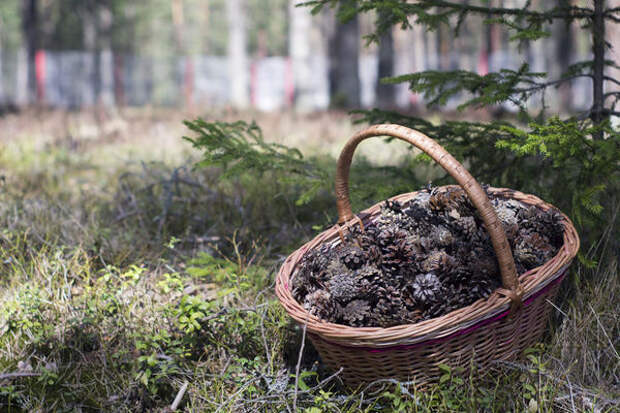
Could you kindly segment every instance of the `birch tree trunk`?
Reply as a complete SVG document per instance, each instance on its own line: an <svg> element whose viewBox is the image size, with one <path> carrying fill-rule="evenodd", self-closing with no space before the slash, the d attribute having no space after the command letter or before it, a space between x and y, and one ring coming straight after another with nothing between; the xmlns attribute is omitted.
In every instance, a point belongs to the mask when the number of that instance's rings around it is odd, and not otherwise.
<svg viewBox="0 0 620 413"><path fill-rule="evenodd" d="M246 9L244 0L226 0L226 8L229 28L228 47L228 61L231 89L230 93L231 103L234 107L242 109L248 107L249 103L249 86L248 63L245 13Z"/></svg>
<svg viewBox="0 0 620 413"><path fill-rule="evenodd" d="M313 17L307 7L294 7L300 0L289 0L289 7L290 24L289 29L289 55L291 60L295 89L295 106L297 110L307 111L325 108L327 104L324 94L321 90L321 85L325 86L327 81L327 68L326 43L320 28L320 21L313 24ZM325 16L316 16L317 20Z"/></svg>
<svg viewBox="0 0 620 413"><path fill-rule="evenodd" d="M188 53L186 33L185 29L186 25L183 0L171 0L171 8L174 33L176 47L178 58L183 59L183 100L185 108L191 108L193 102L193 98L192 94L193 90L193 61L191 57Z"/></svg>
<svg viewBox="0 0 620 413"><path fill-rule="evenodd" d="M100 53L99 64L100 82L99 103L106 107L114 106L114 91L113 56L111 46L111 29L115 15L106 7L102 7L98 16L98 30L99 34L98 38L99 42L98 52Z"/></svg>

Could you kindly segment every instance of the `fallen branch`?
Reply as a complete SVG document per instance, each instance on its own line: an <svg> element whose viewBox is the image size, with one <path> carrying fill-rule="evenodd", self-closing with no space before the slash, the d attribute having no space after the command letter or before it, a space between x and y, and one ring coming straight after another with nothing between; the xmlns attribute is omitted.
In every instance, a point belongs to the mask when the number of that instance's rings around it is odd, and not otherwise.
<svg viewBox="0 0 620 413"><path fill-rule="evenodd" d="M180 404L185 393L188 387L188 381L185 381L181 387L174 400L170 407L170 411L176 411L176 410Z"/></svg>
<svg viewBox="0 0 620 413"><path fill-rule="evenodd" d="M10 379L24 377L36 377L41 375L40 373L30 372L11 372L13 373L8 373L0 374L0 380Z"/></svg>
<svg viewBox="0 0 620 413"><path fill-rule="evenodd" d="M304 351L307 324L304 324L301 344L299 352L298 361L296 367L295 386L294 390L293 405L293 411L297 411L297 400L298 394L299 376L301 363L303 355L303 349Z"/></svg>

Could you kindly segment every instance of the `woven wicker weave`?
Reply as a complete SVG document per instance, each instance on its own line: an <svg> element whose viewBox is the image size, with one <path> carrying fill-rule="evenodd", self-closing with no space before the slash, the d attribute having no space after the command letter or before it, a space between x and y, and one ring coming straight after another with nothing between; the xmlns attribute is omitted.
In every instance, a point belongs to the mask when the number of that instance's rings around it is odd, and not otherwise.
<svg viewBox="0 0 620 413"><path fill-rule="evenodd" d="M517 275L512 254L503 229L484 191L459 162L434 141L421 133L398 125L375 125L353 136L345 146L338 161L336 184L339 225L322 233L289 256L282 266L276 278L276 293L287 312L299 323L306 326L310 338L325 363L333 369L343 368L341 378L352 387L384 378L412 380L421 385L438 380L440 374L439 365L443 363L453 367L474 364L482 368L490 366L491 361L513 359L538 340L545 328L550 309L547 301L553 299L569 265L579 249L579 239L574 227L568 218L564 215L564 243L556 255L544 264L521 275ZM503 286L484 299L440 317L413 324L385 328L369 327L353 327L326 322L310 314L292 296L290 282L297 269L297 265L308 251L322 244L341 242L340 232L360 221L367 224L380 214L380 204L375 205L356 216L351 211L348 192L349 168L355 148L363 139L383 135L392 136L411 143L428 154L456 179L478 210L491 237L500 268ZM545 210L554 207L534 196L503 188L488 188L489 192L526 203ZM415 192L396 196L390 199L404 202L415 196Z"/></svg>

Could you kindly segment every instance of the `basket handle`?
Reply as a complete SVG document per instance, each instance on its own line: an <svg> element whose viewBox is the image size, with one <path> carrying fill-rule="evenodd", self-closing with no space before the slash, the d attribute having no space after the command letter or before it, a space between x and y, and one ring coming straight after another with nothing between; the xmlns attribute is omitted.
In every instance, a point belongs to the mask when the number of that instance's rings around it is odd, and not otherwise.
<svg viewBox="0 0 620 413"><path fill-rule="evenodd" d="M485 192L477 181L460 163L441 146L432 139L418 131L403 126L391 124L378 124L370 127L358 133L349 140L343 148L338 160L335 182L335 190L337 199L338 223L342 225L356 217L353 213L351 208L348 183L350 167L355 149L360 142L368 138L378 136L391 136L412 144L426 153L449 173L464 190L478 211L489 233L499 264L503 288L497 291L511 299L513 310L521 306L521 299L523 292L519 282L513 256L504 230Z"/></svg>

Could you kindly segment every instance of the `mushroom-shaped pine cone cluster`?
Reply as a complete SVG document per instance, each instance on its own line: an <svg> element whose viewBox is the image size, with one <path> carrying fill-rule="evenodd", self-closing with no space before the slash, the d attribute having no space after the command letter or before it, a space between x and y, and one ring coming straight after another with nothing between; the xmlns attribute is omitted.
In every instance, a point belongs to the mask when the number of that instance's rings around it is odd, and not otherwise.
<svg viewBox="0 0 620 413"><path fill-rule="evenodd" d="M380 215L363 229L353 226L345 236L344 243L324 244L306 254L292 280L292 293L307 311L326 321L357 327L386 327L412 323L437 317L468 305L489 295L501 285L500 272L490 238L480 217L462 189L454 187L442 190L430 189L419 192L414 198L404 203L386 201L382 206ZM519 274L541 265L555 255L563 242L563 217L554 209L547 211L488 193L491 201L508 237Z"/></svg>

